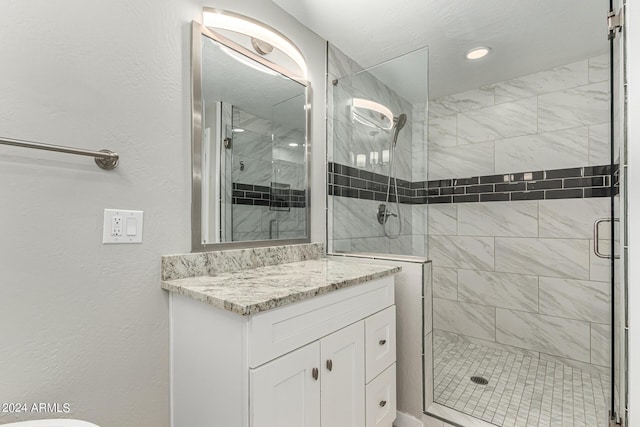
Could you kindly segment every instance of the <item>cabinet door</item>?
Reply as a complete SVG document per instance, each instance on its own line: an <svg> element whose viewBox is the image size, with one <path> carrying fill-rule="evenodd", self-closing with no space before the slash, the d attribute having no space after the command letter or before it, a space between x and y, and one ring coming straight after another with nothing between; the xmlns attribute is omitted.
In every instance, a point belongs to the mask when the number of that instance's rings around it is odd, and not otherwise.
<svg viewBox="0 0 640 427"><path fill-rule="evenodd" d="M364 358L364 322L361 321L327 336L321 340L321 358L322 370L321 395L322 427L365 427L365 381Z"/></svg>
<svg viewBox="0 0 640 427"><path fill-rule="evenodd" d="M396 360L396 314L394 305L374 315L369 317L365 320L366 340L366 380L367 384L376 377Z"/></svg>
<svg viewBox="0 0 640 427"><path fill-rule="evenodd" d="M320 391L319 364L320 346L319 342L314 342L251 371L250 375L251 401L251 427L320 427Z"/></svg>
<svg viewBox="0 0 640 427"><path fill-rule="evenodd" d="M397 403L396 402L396 364L394 363L378 376L370 383L366 387L366 427L391 427L393 422L396 418Z"/></svg>

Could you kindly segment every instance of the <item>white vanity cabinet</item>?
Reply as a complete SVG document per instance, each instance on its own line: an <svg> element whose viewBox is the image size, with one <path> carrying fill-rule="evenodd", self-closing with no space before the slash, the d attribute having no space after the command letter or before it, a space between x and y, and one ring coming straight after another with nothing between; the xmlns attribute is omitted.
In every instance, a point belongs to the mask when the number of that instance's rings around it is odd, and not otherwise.
<svg viewBox="0 0 640 427"><path fill-rule="evenodd" d="M256 427L287 426L314 427L345 426L364 427L365 423L364 354L364 323L360 321L330 335L257 368L252 370L250 374L251 426Z"/></svg>
<svg viewBox="0 0 640 427"><path fill-rule="evenodd" d="M210 306L176 293L171 294L171 313L172 427L391 427L396 415L395 370L395 313L393 276L388 276L247 316L243 316Z"/></svg>
<svg viewBox="0 0 640 427"><path fill-rule="evenodd" d="M250 411L251 425L255 427L281 426L320 427L321 413L321 389L317 372L320 361L320 344L315 342L293 352L252 371L250 375L251 403Z"/></svg>

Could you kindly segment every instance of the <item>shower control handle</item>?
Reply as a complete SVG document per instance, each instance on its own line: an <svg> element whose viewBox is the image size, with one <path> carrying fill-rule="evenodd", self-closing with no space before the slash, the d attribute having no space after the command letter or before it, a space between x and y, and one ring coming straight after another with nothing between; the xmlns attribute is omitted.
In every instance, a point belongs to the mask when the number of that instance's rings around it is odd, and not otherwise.
<svg viewBox="0 0 640 427"><path fill-rule="evenodd" d="M378 206L377 213L377 219L379 223L381 225L385 224L389 216L397 217L398 215L389 211L387 208L386 204L382 203Z"/></svg>

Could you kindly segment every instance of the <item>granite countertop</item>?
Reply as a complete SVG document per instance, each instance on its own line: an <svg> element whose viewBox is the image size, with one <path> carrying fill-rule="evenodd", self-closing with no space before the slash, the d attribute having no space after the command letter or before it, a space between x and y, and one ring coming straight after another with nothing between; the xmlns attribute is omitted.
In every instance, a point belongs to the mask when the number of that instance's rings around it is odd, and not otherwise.
<svg viewBox="0 0 640 427"><path fill-rule="evenodd" d="M250 315L314 297L326 293L390 275L401 271L400 267L388 265L358 263L341 259L323 258L223 273L215 276L202 276L163 281L162 288L244 316Z"/></svg>

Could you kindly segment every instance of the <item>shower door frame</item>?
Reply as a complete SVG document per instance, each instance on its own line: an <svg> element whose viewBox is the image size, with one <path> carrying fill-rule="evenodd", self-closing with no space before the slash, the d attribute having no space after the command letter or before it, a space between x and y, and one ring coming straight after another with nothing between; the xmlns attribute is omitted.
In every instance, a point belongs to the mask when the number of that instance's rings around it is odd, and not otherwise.
<svg viewBox="0 0 640 427"><path fill-rule="evenodd" d="M620 27L610 28L610 89L611 97L610 116L611 180L611 245L610 249L611 259L611 379L610 424L626 426L628 422L628 283L628 241L627 224L628 220L627 173L627 85L626 64L627 54L626 47L625 16L626 0L609 0L609 17L617 15ZM618 169L618 179L616 180L616 165ZM616 186L619 192L616 200Z"/></svg>

